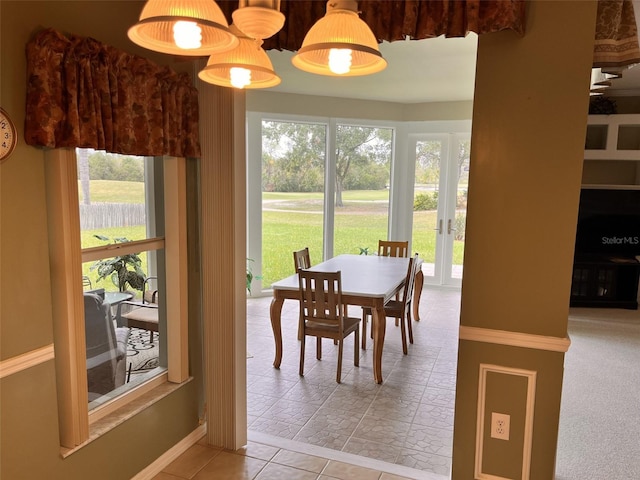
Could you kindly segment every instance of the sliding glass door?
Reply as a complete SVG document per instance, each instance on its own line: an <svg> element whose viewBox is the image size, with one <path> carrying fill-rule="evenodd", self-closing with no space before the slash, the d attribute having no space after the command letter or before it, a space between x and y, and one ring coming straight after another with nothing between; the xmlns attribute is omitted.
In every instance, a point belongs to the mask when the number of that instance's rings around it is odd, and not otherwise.
<svg viewBox="0 0 640 480"><path fill-rule="evenodd" d="M309 121L292 118L270 119L249 113L249 130L248 205L261 204L259 217L249 208L249 226L261 225L259 246L251 233L248 249L249 266L258 278L252 289L268 289L272 283L294 273L292 251L309 247L312 264L342 253L359 254L374 253L379 239L386 239L388 230L389 193L394 135L394 128L341 122L331 119ZM261 167L258 176L255 171L258 154ZM259 185L260 199L256 199L254 190Z"/></svg>

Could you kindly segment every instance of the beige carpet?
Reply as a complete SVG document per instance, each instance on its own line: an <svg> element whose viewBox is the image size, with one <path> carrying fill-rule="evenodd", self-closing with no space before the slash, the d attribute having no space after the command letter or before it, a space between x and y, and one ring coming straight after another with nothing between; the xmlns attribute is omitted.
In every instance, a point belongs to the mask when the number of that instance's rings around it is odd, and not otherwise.
<svg viewBox="0 0 640 480"><path fill-rule="evenodd" d="M569 332L572 344L565 358L565 371L561 409L556 474L556 480L640 480L640 311L617 309L571 309Z"/></svg>

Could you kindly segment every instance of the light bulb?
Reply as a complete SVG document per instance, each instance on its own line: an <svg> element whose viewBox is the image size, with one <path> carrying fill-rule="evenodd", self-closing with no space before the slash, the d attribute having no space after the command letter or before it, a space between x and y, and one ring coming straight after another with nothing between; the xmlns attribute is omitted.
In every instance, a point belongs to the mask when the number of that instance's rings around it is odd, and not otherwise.
<svg viewBox="0 0 640 480"><path fill-rule="evenodd" d="M232 67L230 70L230 81L231 85L237 88L241 89L250 84L251 82L251 70L239 67Z"/></svg>
<svg viewBox="0 0 640 480"><path fill-rule="evenodd" d="M334 73L338 75L348 73L350 69L352 62L352 49L339 49L331 48L329 54L329 69Z"/></svg>
<svg viewBox="0 0 640 480"><path fill-rule="evenodd" d="M195 22L183 21L177 21L173 27L174 41L179 48L186 49L196 49L201 47L202 41L202 29Z"/></svg>

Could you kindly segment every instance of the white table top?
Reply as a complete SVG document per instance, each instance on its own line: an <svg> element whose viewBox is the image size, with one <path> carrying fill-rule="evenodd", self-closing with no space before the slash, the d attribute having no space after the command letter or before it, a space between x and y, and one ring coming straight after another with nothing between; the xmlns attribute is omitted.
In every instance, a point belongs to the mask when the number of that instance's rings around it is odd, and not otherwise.
<svg viewBox="0 0 640 480"><path fill-rule="evenodd" d="M391 293L395 292L405 279L407 271L409 259L405 258L343 254L313 266L308 270L329 272L334 271L341 271L342 285L343 294L356 295L366 297L387 297ZM294 274L271 285L274 290L299 290L298 274Z"/></svg>

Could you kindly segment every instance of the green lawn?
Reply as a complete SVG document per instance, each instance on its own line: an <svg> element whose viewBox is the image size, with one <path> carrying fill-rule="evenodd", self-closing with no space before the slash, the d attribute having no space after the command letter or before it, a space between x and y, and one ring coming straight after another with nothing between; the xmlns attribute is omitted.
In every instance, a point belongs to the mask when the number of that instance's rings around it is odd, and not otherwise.
<svg viewBox="0 0 640 480"><path fill-rule="evenodd" d="M90 194L92 202L119 203L144 203L144 182L95 180L90 181L90 182ZM78 186L78 190L80 193L80 200L82 203L82 189L79 181Z"/></svg>
<svg viewBox="0 0 640 480"><path fill-rule="evenodd" d="M281 210L269 202L267 206L269 210L263 211L262 250L263 259L262 272L253 272L262 276L263 288L268 288L272 283L293 273L292 251L309 246L312 263L319 263L322 259L322 236L323 228L321 211L311 214L304 195L279 193L278 197L286 206ZM387 238L387 204L383 202L362 201L362 197L350 196L350 200L345 199L345 207L336 209L334 248L334 255L345 253L359 254L361 248L368 248L369 253L376 253L378 240ZM423 260L428 263L434 263L436 233L433 228L436 222L436 212L432 211L414 212L412 252L418 252ZM454 264L462 264L464 242L454 241Z"/></svg>

